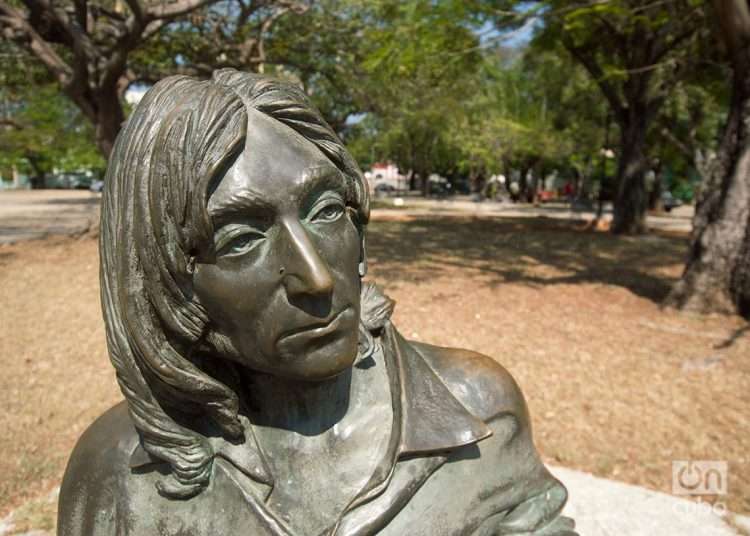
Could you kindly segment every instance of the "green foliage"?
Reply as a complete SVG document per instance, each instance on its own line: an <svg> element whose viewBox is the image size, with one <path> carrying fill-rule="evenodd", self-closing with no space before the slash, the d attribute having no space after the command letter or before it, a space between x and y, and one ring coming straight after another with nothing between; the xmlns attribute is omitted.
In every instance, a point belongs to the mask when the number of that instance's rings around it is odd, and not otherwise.
<svg viewBox="0 0 750 536"><path fill-rule="evenodd" d="M706 57L705 40L690 37L679 48L675 45L689 21L674 20L674 9L699 13L702 3L695 0L676 0L667 2L611 0L606 2L410 0L318 0L303 15L279 17L263 36L263 61L251 66L300 84L365 168L378 161L393 161L406 173L480 177L515 169L558 170L567 178L582 177L601 181L614 174L614 162L603 157L602 148L617 139L623 110L636 100L655 104L647 150L677 177L689 177L692 163L683 148L661 133L664 128L692 149L710 150L715 142L726 102L722 72L707 68L687 70L687 56ZM92 128L58 92L53 80L20 50L8 51L9 43L1 43L4 61L0 68L3 116L21 127L0 126L3 165L14 165L32 173L104 166L92 147ZM242 43L250 42L268 13L261 8L240 26L227 0L165 25L157 34L131 52L127 62L137 81L149 83L172 72L207 73L213 68L237 64ZM518 28L532 16L542 17L531 46L515 50L495 45L499 39L480 40L488 19L501 29ZM653 65L641 63L645 43L658 34L666 51ZM595 73L570 50L582 49L600 70ZM606 124L613 124L607 141Z"/></svg>
<svg viewBox="0 0 750 536"><path fill-rule="evenodd" d="M482 59L477 36L472 30L478 20L460 1L394 0L360 1L327 0L321 2L309 13L310 18L288 19L279 25L279 30L269 42L268 57L285 66L276 72L298 79L336 129L344 136L353 152L363 165L379 160L394 160L404 171L413 170L423 176L455 166L449 131L454 115L462 113L462 102ZM359 113L360 122L353 124L346 119Z"/></svg>
<svg viewBox="0 0 750 536"><path fill-rule="evenodd" d="M70 101L61 95L56 85L51 83L36 87L0 88L0 104L4 123L0 128L0 167L5 170L15 167L19 172L39 177L56 169L63 171L92 170L103 170L105 163L93 142L92 128Z"/></svg>
<svg viewBox="0 0 750 536"><path fill-rule="evenodd" d="M605 114L601 101L587 76L565 56L549 52L530 50L520 57L508 61L501 51L486 55L483 76L477 85L477 91L468 106L463 128L456 129L460 147L465 151L464 167L479 167L483 173L494 173L510 167L525 169L537 164L566 170L572 167L582 173L603 143L602 125Z"/></svg>

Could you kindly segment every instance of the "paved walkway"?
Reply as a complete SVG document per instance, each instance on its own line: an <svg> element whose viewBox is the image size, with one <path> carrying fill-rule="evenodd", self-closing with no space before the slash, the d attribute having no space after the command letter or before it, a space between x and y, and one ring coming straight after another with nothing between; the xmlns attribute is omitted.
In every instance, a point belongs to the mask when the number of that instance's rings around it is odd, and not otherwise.
<svg viewBox="0 0 750 536"><path fill-rule="evenodd" d="M0 192L0 244L32 239L58 234L72 234L83 232L98 220L100 195L84 190L9 190Z"/></svg>
<svg viewBox="0 0 750 536"><path fill-rule="evenodd" d="M724 513L719 505L713 509L706 503L699 503L635 486L600 478L578 471L557 467L550 467L551 472L560 479L569 490L569 500L565 510L565 514L575 519L578 532L583 536L750 536L750 517L735 516L730 513Z"/></svg>
<svg viewBox="0 0 750 536"><path fill-rule="evenodd" d="M544 217L558 219L591 221L596 217L596 211L579 207L572 209L568 203L549 203L536 206L525 204L515 204L508 201L501 202L489 201L476 202L469 196L456 196L444 199L413 197L396 198L398 197L375 198L375 206L392 206L409 215L442 214L465 214L488 215L501 217L522 218ZM647 225L652 229L689 233L692 227L693 206L682 206L667 213L647 216ZM612 218L611 204L605 204L602 219L610 222ZM375 214L388 209L376 209Z"/></svg>

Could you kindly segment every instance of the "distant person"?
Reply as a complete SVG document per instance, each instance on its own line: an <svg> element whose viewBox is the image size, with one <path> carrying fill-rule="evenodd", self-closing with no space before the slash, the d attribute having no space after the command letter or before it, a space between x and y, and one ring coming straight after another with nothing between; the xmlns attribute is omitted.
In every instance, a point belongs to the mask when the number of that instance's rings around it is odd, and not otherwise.
<svg viewBox="0 0 750 536"><path fill-rule="evenodd" d="M519 182L514 181L510 183L509 190L511 199L513 203L517 203L520 197L520 187L518 183Z"/></svg>
<svg viewBox="0 0 750 536"><path fill-rule="evenodd" d="M569 181L565 183L563 190L564 196L567 202L573 204L575 190L573 186L572 182Z"/></svg>

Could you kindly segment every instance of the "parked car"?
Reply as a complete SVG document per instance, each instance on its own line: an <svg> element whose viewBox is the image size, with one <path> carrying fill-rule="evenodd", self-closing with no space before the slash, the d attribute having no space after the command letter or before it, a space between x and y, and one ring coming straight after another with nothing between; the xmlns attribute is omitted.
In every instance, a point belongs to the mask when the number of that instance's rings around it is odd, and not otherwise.
<svg viewBox="0 0 750 536"><path fill-rule="evenodd" d="M468 195L471 194L471 185L469 181L464 179L458 179L451 182L452 186L452 191L458 194Z"/></svg>
<svg viewBox="0 0 750 536"><path fill-rule="evenodd" d="M89 190L92 192L99 193L103 191L104 182L101 180L93 180L90 185Z"/></svg>
<svg viewBox="0 0 750 536"><path fill-rule="evenodd" d="M674 197L670 191L664 191L661 196L661 200L665 211L670 212L674 208L681 206L683 204L681 200Z"/></svg>
<svg viewBox="0 0 750 536"><path fill-rule="evenodd" d="M48 187L60 189L89 189L91 182L91 177L83 173L69 172L49 175L46 181Z"/></svg>
<svg viewBox="0 0 750 536"><path fill-rule="evenodd" d="M453 193L452 189L452 185L446 181L444 182L431 181L429 185L429 194L439 197L445 197L450 195Z"/></svg>
<svg viewBox="0 0 750 536"><path fill-rule="evenodd" d="M395 192L396 188L392 185L387 183L379 183L381 184L377 184L374 188L375 193L388 193Z"/></svg>

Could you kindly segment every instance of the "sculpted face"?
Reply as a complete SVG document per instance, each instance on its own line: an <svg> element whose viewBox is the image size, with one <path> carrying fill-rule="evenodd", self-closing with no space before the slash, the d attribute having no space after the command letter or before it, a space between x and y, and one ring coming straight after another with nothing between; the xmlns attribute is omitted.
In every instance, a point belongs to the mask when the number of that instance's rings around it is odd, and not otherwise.
<svg viewBox="0 0 750 536"><path fill-rule="evenodd" d="M211 318L213 328L226 342L228 357L251 369L293 379L321 380L334 376L352 365L357 353L360 283L358 267L361 256L360 235L353 221L354 210L345 205L346 178L312 143L288 127L257 111L249 110L249 125L245 148L210 195L207 209L214 225L215 262L196 264L194 276L194 291Z"/></svg>

